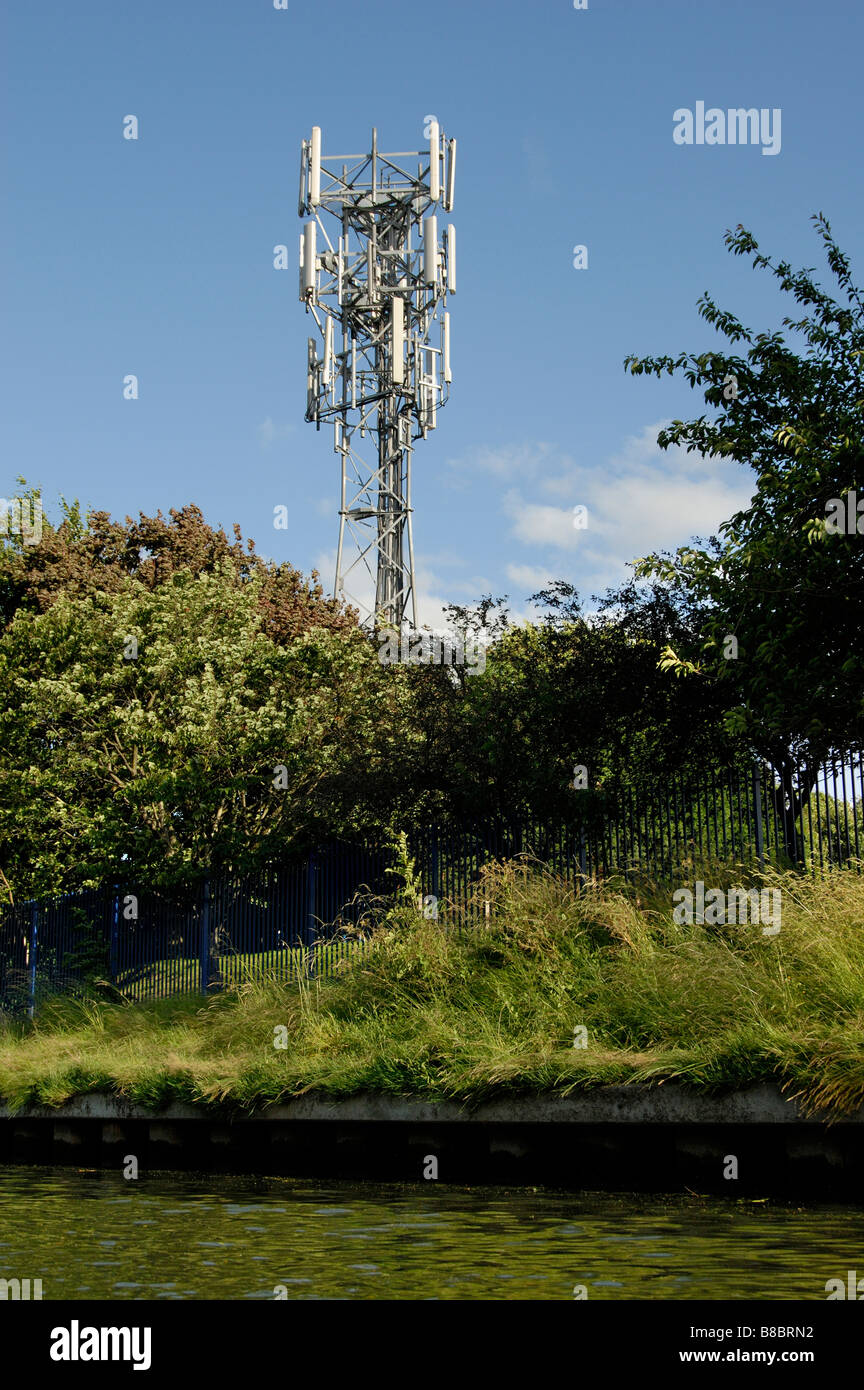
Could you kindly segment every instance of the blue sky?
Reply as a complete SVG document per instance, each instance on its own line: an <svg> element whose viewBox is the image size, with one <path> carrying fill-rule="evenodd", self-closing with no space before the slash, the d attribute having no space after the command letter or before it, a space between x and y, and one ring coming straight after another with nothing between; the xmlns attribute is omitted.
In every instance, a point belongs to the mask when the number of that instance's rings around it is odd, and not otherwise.
<svg viewBox="0 0 864 1390"><path fill-rule="evenodd" d="M59 493L120 516L197 503L213 525L238 522L263 553L331 579L337 532L338 465L329 432L304 424L306 322L294 270L274 270L273 245L297 246L298 147L315 123L323 128L324 152L367 149L373 123L383 150L420 149L424 117L433 112L459 144L454 222L459 236L458 292L451 303L454 388L436 432L415 451L415 541L422 621L438 622L441 602L508 592L517 611L546 577L570 578L587 594L624 579L628 559L711 531L751 495L751 474L736 464L661 454L653 442L663 420L698 413L703 403L679 380L630 378L623 357L721 345L694 308L704 290L756 327L774 329L787 306L770 278L724 250L723 230L744 222L767 252L828 273L808 217L823 210L863 279L860 77L864 22L853 0L726 0L722 7L684 0L591 0L578 12L570 0L440 0L434 7L387 0L273 5L273 0L76 0L3 8L3 399L1 495L10 496L18 473L42 487L49 516ZM675 144L672 113L697 105L782 110L782 147L773 157L754 146ZM139 376L139 400L123 400L123 377ZM572 507L588 506L588 530L573 530ZM122 139L123 116L139 119L139 140ZM274 506L289 506L288 530L273 530ZM588 269L572 268L575 244L588 246Z"/></svg>

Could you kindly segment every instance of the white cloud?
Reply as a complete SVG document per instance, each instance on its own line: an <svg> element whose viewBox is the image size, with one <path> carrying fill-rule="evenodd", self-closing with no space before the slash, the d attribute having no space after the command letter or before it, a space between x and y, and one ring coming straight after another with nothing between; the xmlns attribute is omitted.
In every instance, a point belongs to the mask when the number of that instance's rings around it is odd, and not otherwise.
<svg viewBox="0 0 864 1390"><path fill-rule="evenodd" d="M673 549L697 536L714 534L721 523L748 503L754 490L752 478L735 463L718 458L708 459L677 446L661 452L655 440L664 422L659 422L626 439L621 449L600 467L585 468L567 460L563 471L541 479L538 490L561 505L529 498L525 486L508 489L502 500L502 510L510 517L510 536L525 545L569 553L568 574L584 593L618 583L626 577L628 562L654 551ZM574 509L578 504L587 507L588 525L584 530L574 527ZM510 564L507 573L520 567Z"/></svg>
<svg viewBox="0 0 864 1390"><path fill-rule="evenodd" d="M295 428L293 424L278 425L268 416L257 428L260 447L266 450L276 441L285 439L294 432Z"/></svg>
<svg viewBox="0 0 864 1390"><path fill-rule="evenodd" d="M553 446L544 442L533 442L495 447L481 446L458 458L449 458L446 465L462 474L475 471L485 472L501 478L534 477L541 465L548 466L550 459L557 456ZM565 456L557 455L558 464L570 462Z"/></svg>
<svg viewBox="0 0 864 1390"><path fill-rule="evenodd" d="M576 533L573 524L573 509L562 509L549 505L526 502L519 490L509 490L503 500L503 507L512 519L511 535L527 543L537 543L563 549L574 548L580 536L586 533Z"/></svg>
<svg viewBox="0 0 864 1390"><path fill-rule="evenodd" d="M429 562L433 557L417 556L415 552L416 611L419 626L441 631L448 627L445 605L455 602L476 602L483 593L498 590L495 582L486 576L476 574L465 581L442 580ZM349 601L359 607L361 622L373 608L375 595L375 582L362 565L358 565L346 579L346 595ZM336 550L320 551L314 563L327 594L331 593L335 574ZM348 563L354 558L354 551L346 546L345 557ZM445 554L443 564L454 563L453 557ZM375 559L373 555L370 560L374 570Z"/></svg>
<svg viewBox="0 0 864 1390"><path fill-rule="evenodd" d="M525 442L500 448L479 448L450 463L450 471L464 484L486 474L477 499L477 547L467 546L461 555L444 543L417 556L417 599L420 624L441 627L446 602L476 602L483 593L509 592L517 604L555 579L571 580L583 599L626 581L633 560L657 550L672 550L698 536L715 534L720 524L749 503L755 485L750 471L729 460L704 458L680 448L659 451L655 439L664 422L658 422L623 440L615 451L588 466L545 442ZM374 577L354 571L347 589L370 607L374 601ZM336 550L319 556L318 564L325 587L332 585ZM575 506L587 507L588 525L584 530L573 526ZM494 516L496 501L505 519L503 527ZM346 537L346 561L355 554ZM514 613L517 622L529 616Z"/></svg>
<svg viewBox="0 0 864 1390"><path fill-rule="evenodd" d="M464 568L467 562L466 558L454 551L446 550L424 552L427 562L445 568Z"/></svg>
<svg viewBox="0 0 864 1390"><path fill-rule="evenodd" d="M528 565L508 564L506 568L507 580L528 592L536 592L548 586L553 577L548 569L541 567Z"/></svg>

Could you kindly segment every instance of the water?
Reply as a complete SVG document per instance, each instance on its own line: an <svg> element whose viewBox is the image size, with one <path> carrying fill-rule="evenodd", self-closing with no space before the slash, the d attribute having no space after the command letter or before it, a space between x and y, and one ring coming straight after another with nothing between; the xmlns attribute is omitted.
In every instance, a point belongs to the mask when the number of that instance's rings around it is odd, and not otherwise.
<svg viewBox="0 0 864 1390"><path fill-rule="evenodd" d="M288 1299L572 1299L576 1285L585 1285L589 1299L825 1299L825 1281L864 1265L864 1209L843 1207L801 1207L749 1201L567 1193L525 1189L457 1189L436 1185L379 1187L212 1175L160 1174L126 1182L118 1172L14 1167L0 1169L0 1278L42 1278L44 1299L274 1299L276 1286L286 1286Z"/></svg>

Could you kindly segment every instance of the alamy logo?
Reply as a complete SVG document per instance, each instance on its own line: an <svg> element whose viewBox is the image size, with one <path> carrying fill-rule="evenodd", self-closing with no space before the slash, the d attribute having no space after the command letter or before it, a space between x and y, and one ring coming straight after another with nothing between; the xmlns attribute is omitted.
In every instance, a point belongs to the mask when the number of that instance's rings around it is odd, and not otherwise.
<svg viewBox="0 0 864 1390"><path fill-rule="evenodd" d="M835 1300L847 1300L864 1301L864 1278L858 1279L856 1270L848 1270L846 1283L840 1278L833 1278L828 1280L825 1285L825 1289L828 1296L828 1301Z"/></svg>
<svg viewBox="0 0 864 1390"><path fill-rule="evenodd" d="M21 535L24 545L37 545L42 539L42 506L41 497L22 499L15 498L9 499L0 498L0 535Z"/></svg>
<svg viewBox="0 0 864 1390"><path fill-rule="evenodd" d="M399 634L392 632L382 639L378 654L380 664L456 665L466 667L466 676L484 672L486 664L486 643L477 638L461 641L439 636L430 631Z"/></svg>
<svg viewBox="0 0 864 1390"><path fill-rule="evenodd" d="M51 1333L50 1358L56 1361L132 1361L134 1370L149 1370L151 1363L151 1328L80 1327L78 1320L72 1320L70 1327L55 1327Z"/></svg>
<svg viewBox="0 0 864 1390"><path fill-rule="evenodd" d="M782 109L737 108L733 109L710 108L706 111L704 101L697 101L695 112L688 108L678 108L673 115L673 141L680 145L727 145L762 144L762 155L775 155L781 152L781 131Z"/></svg>
<svg viewBox="0 0 864 1390"><path fill-rule="evenodd" d="M9 1279L2 1278L0 1282L0 1301L10 1300L15 1301L41 1301L42 1297L42 1279L36 1279L32 1281L32 1293L30 1279L21 1280L17 1278Z"/></svg>
<svg viewBox="0 0 864 1390"><path fill-rule="evenodd" d="M713 925L730 924L763 923L763 936L777 935L781 928L782 904L781 890L732 888L726 894L720 888L711 888L706 891L704 882L698 881L694 884L695 892L688 888L677 889L673 894L673 901L676 905L672 913L673 921L678 925L695 923Z"/></svg>
<svg viewBox="0 0 864 1390"><path fill-rule="evenodd" d="M825 505L826 516L825 532L832 535L841 534L853 535L864 534L864 497L858 500L857 491L851 490L841 498L832 498Z"/></svg>

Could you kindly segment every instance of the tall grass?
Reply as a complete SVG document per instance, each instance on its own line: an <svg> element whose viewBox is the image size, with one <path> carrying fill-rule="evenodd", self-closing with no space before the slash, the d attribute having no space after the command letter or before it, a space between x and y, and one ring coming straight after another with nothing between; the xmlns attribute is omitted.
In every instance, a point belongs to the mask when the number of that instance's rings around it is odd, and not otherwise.
<svg viewBox="0 0 864 1390"><path fill-rule="evenodd" d="M677 925L672 918L672 885L659 883L589 885L579 895L541 866L518 862L488 867L469 910L428 921L404 901L362 953L346 961L337 978L288 984L257 978L207 1001L191 996L134 1004L58 999L46 1001L30 1025L8 1025L0 1035L0 1094L13 1108L34 1101L56 1105L84 1091L106 1090L152 1106L173 1098L250 1107L312 1091L334 1096L369 1092L476 1100L501 1093L569 1093L576 1088L677 1078L705 1091L775 1080L813 1112L844 1114L864 1103L864 877L853 871L838 872L825 882L768 872L763 883L783 891L782 930L767 937L758 925ZM703 863L691 876L724 888L736 884L734 871ZM585 1028L586 1047L573 1047L576 1028ZM287 1049L273 1046L287 1035Z"/></svg>

